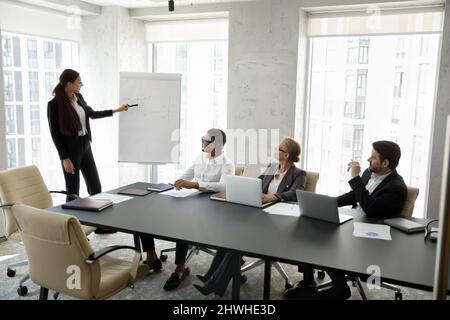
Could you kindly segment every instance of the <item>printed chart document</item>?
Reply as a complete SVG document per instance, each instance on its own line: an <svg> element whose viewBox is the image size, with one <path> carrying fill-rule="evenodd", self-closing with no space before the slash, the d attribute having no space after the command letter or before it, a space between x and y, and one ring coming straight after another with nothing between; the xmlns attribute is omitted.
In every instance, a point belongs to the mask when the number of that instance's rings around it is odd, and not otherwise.
<svg viewBox="0 0 450 320"><path fill-rule="evenodd" d="M182 198L190 196L194 194L197 194L202 193L199 190L195 189L187 189L183 188L179 190L174 189L164 192L163 192L159 194Z"/></svg>
<svg viewBox="0 0 450 320"><path fill-rule="evenodd" d="M386 240L392 240L390 230L390 226L378 224L372 224L366 223L354 222L354 229L353 236L366 238Z"/></svg>
<svg viewBox="0 0 450 320"><path fill-rule="evenodd" d="M134 198L132 197L114 194L105 193L101 193L89 197L89 198L94 199L100 200L105 199L112 201L115 205L116 204L129 200Z"/></svg>
<svg viewBox="0 0 450 320"><path fill-rule="evenodd" d="M298 217L300 216L300 212L298 204L281 203L277 203L277 204L271 206L265 209L262 210L265 212L271 214L278 215L282 215Z"/></svg>

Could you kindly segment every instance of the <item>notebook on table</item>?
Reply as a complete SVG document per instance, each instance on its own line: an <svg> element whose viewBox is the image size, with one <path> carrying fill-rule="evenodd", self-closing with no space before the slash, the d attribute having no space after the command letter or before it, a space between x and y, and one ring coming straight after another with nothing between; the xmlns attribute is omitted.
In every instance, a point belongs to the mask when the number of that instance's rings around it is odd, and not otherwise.
<svg viewBox="0 0 450 320"><path fill-rule="evenodd" d="M83 210L90 211L99 212L113 205L113 202L110 200L91 199L89 198L79 198L66 203L61 206L64 209Z"/></svg>
<svg viewBox="0 0 450 320"><path fill-rule="evenodd" d="M410 233L423 231L425 229L425 225L418 223L408 219L399 217L400 218L385 219L384 222L385 224L389 225L394 228Z"/></svg>
<svg viewBox="0 0 450 320"><path fill-rule="evenodd" d="M157 184L148 184L147 189L147 190L157 192L161 192L173 189L174 187L175 186L168 184L161 183Z"/></svg>
<svg viewBox="0 0 450 320"><path fill-rule="evenodd" d="M139 196L144 196L149 194L153 192L152 191L144 189L130 188L126 189L124 189L119 191L118 194L130 195Z"/></svg>

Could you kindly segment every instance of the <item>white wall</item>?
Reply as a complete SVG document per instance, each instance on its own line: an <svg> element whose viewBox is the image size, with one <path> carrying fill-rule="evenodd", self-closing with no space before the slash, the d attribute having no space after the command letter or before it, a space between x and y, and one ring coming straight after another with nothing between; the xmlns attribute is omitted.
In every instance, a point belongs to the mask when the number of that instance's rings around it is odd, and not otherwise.
<svg viewBox="0 0 450 320"><path fill-rule="evenodd" d="M308 104L308 95L309 63L309 45L307 35L307 16L305 11L300 10L299 23L298 63L297 88L296 111L296 126L295 139L301 143L302 153L299 166L304 168L305 160L304 153L306 149L306 112Z"/></svg>
<svg viewBox="0 0 450 320"><path fill-rule="evenodd" d="M285 135L294 136L295 122L296 90L298 50L298 44L299 10L296 1L284 0L273 1L267 0L251 2L245 2L230 6L229 21L228 118L228 129L280 129L280 137ZM245 175L254 175L258 166L250 165ZM246 154L247 163L250 160L247 149ZM227 152L231 154L231 144ZM271 143L269 136L267 144Z"/></svg>

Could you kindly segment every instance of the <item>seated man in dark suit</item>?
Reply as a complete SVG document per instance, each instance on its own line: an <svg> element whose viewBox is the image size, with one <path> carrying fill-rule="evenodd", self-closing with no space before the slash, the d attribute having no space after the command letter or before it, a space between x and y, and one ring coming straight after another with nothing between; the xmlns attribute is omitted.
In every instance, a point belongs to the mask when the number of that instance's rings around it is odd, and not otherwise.
<svg viewBox="0 0 450 320"><path fill-rule="evenodd" d="M389 141L377 141L372 144L373 148L371 156L368 160L369 164L369 168L360 176L361 168L359 163L354 161L350 162L347 169L350 173L351 177L349 184L352 190L349 192L338 197L337 200L339 207L350 205L355 208L359 206L368 217L388 217L399 216L404 205L407 194L407 188L402 177L397 173L396 168L399 162L401 155L400 147L396 143ZM346 299L350 297L351 293L346 281L345 274L337 271L326 270L333 282L333 287L319 292L315 291L315 284L313 276L313 270L310 268L301 268L305 275L303 281L296 287L285 292L285 297L289 299Z"/></svg>

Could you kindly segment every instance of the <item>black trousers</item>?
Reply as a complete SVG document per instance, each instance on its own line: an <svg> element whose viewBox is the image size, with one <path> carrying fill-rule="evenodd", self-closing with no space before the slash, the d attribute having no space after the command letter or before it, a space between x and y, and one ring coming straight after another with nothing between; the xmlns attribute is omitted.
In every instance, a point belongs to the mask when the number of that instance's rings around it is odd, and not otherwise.
<svg viewBox="0 0 450 320"><path fill-rule="evenodd" d="M178 243L177 241L176 245L175 258L175 264L178 265L184 265L186 260L186 258L189 248L189 246L183 243ZM156 250L155 249L154 237L143 236L141 236L142 250L145 252Z"/></svg>
<svg viewBox="0 0 450 320"><path fill-rule="evenodd" d="M341 288L346 285L346 280L345 273L340 271L332 270L325 268L324 267L324 271L326 271L332 281L334 287L337 288ZM302 272L304 276L304 281L309 284L313 282L314 280L314 269L310 267L302 265L299 265L298 268L299 272Z"/></svg>
<svg viewBox="0 0 450 320"><path fill-rule="evenodd" d="M224 294L232 278L233 274L232 264L233 258L236 253L230 253L218 250L214 258L208 271L205 275L206 280L205 287L211 291L221 296Z"/></svg>
<svg viewBox="0 0 450 320"><path fill-rule="evenodd" d="M67 192L74 194L79 195L80 183L80 170L86 183L88 193L91 195L96 194L101 192L101 185L97 169L92 152L89 137L86 135L81 137L74 137L69 139L68 146L69 157L75 168L75 173L73 174L67 173L64 169L62 162L61 163L63 170ZM68 196L66 201L72 200Z"/></svg>

